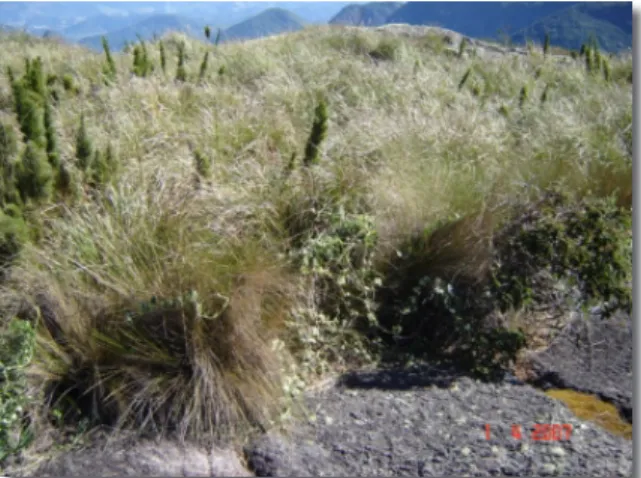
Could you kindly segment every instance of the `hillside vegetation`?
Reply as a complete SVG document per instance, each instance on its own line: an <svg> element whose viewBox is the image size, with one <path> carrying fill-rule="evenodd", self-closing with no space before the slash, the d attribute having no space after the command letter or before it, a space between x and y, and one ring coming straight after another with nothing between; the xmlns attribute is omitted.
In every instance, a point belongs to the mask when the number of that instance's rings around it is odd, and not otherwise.
<svg viewBox="0 0 641 478"><path fill-rule="evenodd" d="M138 44L130 54L100 53L17 34L3 34L0 61L0 162L3 169L0 250L4 266L1 289L0 461L29 444L46 426L135 425L142 430L223 437L271 424L295 410L297 393L328 373L410 354L452 359L484 376L510 362L530 338L525 318L542 293L541 272L578 289L587 303L606 300L630 307L632 160L632 59L602 56L593 45L574 58L535 51L526 56L488 57L431 29L413 37L355 28L319 27L267 39L214 46L174 33L155 43Z"/></svg>

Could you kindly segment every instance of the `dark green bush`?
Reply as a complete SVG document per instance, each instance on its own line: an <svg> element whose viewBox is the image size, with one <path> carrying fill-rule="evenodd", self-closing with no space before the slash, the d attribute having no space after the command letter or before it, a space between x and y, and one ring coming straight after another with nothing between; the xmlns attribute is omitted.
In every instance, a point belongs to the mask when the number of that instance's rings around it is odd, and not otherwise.
<svg viewBox="0 0 641 478"><path fill-rule="evenodd" d="M379 323L382 336L386 343L411 355L452 359L470 371L486 376L502 370L526 343L526 338L520 330L508 329L498 319L503 312L540 304L549 305L558 298L558 285L567 285L563 301L579 301L578 306L598 302L606 305L606 311L616 308L631 310L631 211L617 207L613 200L586 200L573 202L559 194L551 194L540 202L515 212L512 219L492 238L493 248L487 246L491 265L475 276L462 273L468 266L464 251L471 246L463 242L451 249L458 267L442 268L437 264L448 255L431 247L435 233L418 234L405 244L393 259L378 296L380 305ZM456 230L457 222L435 231ZM472 228L461 222L461 230Z"/></svg>

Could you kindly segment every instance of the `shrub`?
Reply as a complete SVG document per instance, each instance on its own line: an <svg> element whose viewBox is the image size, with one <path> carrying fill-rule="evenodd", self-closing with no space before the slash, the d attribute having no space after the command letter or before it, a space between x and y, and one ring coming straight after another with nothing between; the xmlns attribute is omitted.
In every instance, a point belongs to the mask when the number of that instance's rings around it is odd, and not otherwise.
<svg viewBox="0 0 641 478"><path fill-rule="evenodd" d="M194 153L194 159L196 171L199 176L206 179L211 176L211 161L209 157L205 155L200 151L196 150Z"/></svg>
<svg viewBox="0 0 641 478"><path fill-rule="evenodd" d="M527 338L522 331L507 327L501 318L503 312L543 305L558 307L559 284L570 284L561 295L560 301L605 302L609 310L618 307L631 309L631 213L619 208L612 200L571 201L553 193L539 202L513 211L503 227L492 233L491 216L472 216L417 234L401 248L385 275L384 285L379 294L380 305L379 322L382 336L387 343L408 354L451 359L475 373L490 377L503 369L526 343Z"/></svg>
<svg viewBox="0 0 641 478"><path fill-rule="evenodd" d="M0 467L8 457L18 452L29 444L33 437L27 418L26 413L32 404L32 398L29 394L26 372L34 354L35 338L35 331L30 322L14 319L0 325ZM5 232L5 217L0 215L0 231Z"/></svg>
<svg viewBox="0 0 641 478"><path fill-rule="evenodd" d="M381 279L373 262L379 239L373 219L356 199L361 184L356 185L345 177L312 177L311 173L296 177L302 182L294 183L283 198L284 203L280 215L286 234L287 254L292 264L309 282L310 289L313 293L313 307L295 310L293 320L287 325L292 333L291 348L306 373L321 373L333 365L342 364L361 365L376 360L378 352L376 337L371 334L376 318L375 290Z"/></svg>
<svg viewBox="0 0 641 478"><path fill-rule="evenodd" d="M544 293L545 288L536 282L538 272L545 269L557 280L563 280L575 286L586 303L592 301L611 302L618 307L631 309L632 300L629 282L631 278L631 211L616 205L613 199L586 199L574 204L562 194L555 193L544 199L534 208L527 209L515 223L505 230L497 241L500 245L499 261L503 265L495 273L495 280L500 285L497 292L501 297L510 297L510 305L518 305L533 298L536 293Z"/></svg>
<svg viewBox="0 0 641 478"><path fill-rule="evenodd" d="M76 91L76 89L73 78L70 74L66 74L62 76L63 87L66 92L72 92Z"/></svg>
<svg viewBox="0 0 641 478"><path fill-rule="evenodd" d="M28 240L28 229L21 212L17 206L10 204L0 211L0 265L6 266L12 262L15 257L20 251L25 242Z"/></svg>

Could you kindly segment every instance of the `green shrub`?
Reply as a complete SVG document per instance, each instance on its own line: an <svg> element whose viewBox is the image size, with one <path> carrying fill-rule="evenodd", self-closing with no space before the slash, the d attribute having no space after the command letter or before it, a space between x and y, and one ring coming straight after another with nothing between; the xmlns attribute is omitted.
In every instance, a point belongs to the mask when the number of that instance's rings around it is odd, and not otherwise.
<svg viewBox="0 0 641 478"><path fill-rule="evenodd" d="M585 200L572 202L560 195L551 194L543 200L524 208L518 208L499 231L485 233L482 221L465 218L418 233L406 243L391 260L379 294L379 325L382 337L387 344L408 355L450 359L474 373L489 377L504 369L526 343L526 336L518 328L508 328L499 318L507 311L541 306L558 306L559 285L564 285L563 301L578 301L584 305L594 302L605 303L609 310L620 307L629 311L631 307L631 212L617 207L613 200Z"/></svg>
<svg viewBox="0 0 641 478"><path fill-rule="evenodd" d="M340 185L316 182L315 188L304 188L289 201L283 215L285 227L289 240L288 254L291 262L310 281L314 296L315 308L295 311L295 318L290 325L294 334L291 347L305 352L298 360L313 373L322 372L329 364L346 363L353 365L368 363L376 359L378 352L376 338L371 332L376 322L376 310L375 291L380 282L380 276L374 265L374 256L378 237L372 217L365 213L358 211L359 207L354 203L345 202L348 196L341 197L338 193ZM304 175L306 185L310 179Z"/></svg>
<svg viewBox="0 0 641 478"><path fill-rule="evenodd" d="M75 85L74 82L72 75L68 74L64 74L62 78L63 87L66 92L72 92L76 91Z"/></svg>
<svg viewBox="0 0 641 478"><path fill-rule="evenodd" d="M32 360L35 344L35 332L33 326L29 322L17 319L13 319L5 324L0 324L0 468L11 455L15 454L28 445L33 438L26 415L32 401L29 395L25 370ZM4 231L5 219L0 215L0 231Z"/></svg>
<svg viewBox="0 0 641 478"><path fill-rule="evenodd" d="M196 171L200 177L205 178L209 178L211 175L211 161L209 157L205 155L200 151L196 150L194 153L194 159Z"/></svg>
<svg viewBox="0 0 641 478"><path fill-rule="evenodd" d="M545 269L557 280L565 281L577 288L583 301L611 302L618 307L630 309L632 302L630 285L632 258L631 211L616 205L613 199L585 199L575 204L562 194L550 194L547 198L528 210L497 239L500 249L498 260L502 265L494 273L498 296L510 298L502 302L507 306L517 306L534 298L545 289L536 283L537 273Z"/></svg>
<svg viewBox="0 0 641 478"><path fill-rule="evenodd" d="M0 263L3 267L10 263L19 252L24 244L28 239L28 229L20 210L15 204L8 204L0 213Z"/></svg>

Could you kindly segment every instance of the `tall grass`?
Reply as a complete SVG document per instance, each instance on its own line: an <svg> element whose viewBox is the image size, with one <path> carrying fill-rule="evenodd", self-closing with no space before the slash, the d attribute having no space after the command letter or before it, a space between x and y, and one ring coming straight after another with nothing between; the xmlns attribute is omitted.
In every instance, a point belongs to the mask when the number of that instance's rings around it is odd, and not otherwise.
<svg viewBox="0 0 641 478"><path fill-rule="evenodd" d="M266 426L282 411L297 376L311 381L350 351L347 323L325 315L328 308L318 278L334 264L359 264L323 254L353 249L346 228L334 222L370 218L377 241L373 260L383 272L390 256L419 231L441 235L423 255L426 273L433 267L480 269L492 235L514 202L533 200L552 187L580 197L604 197L615 194L622 205L631 206L631 84L623 73L632 60L611 58L611 81L586 73L582 61L548 55L521 58L460 55L426 37L386 32L323 27L263 40L219 46L209 60L209 71L224 72L195 82L197 66L209 46L176 33L163 38L168 72L176 71L178 45L184 45L186 81L178 82L158 68L142 79L130 75L131 55L113 54L112 82L104 84L103 56L72 46L13 36L2 38L2 50L42 58L45 71L73 78L79 92L65 91L55 109L59 153L63 163L72 165L80 115L95 149L117 148L121 164L111 186L63 203L48 203L28 213L38 239L27 243L9 271L0 296L3 315L38 318L38 345L29 374L57 408L65 392L98 420L192 433L229 433L255 425ZM319 95L327 101L327 135L309 169L296 163L290 176L283 174L292 158L302 157ZM11 105L7 65L20 72L23 59L17 54L0 57L0 105ZM323 248L305 275L292 257L292 249L303 247L303 257L322 242ZM208 158L207 176L196 181L193 150ZM152 63L160 63L158 44L146 47ZM519 109L519 90L528 84L529 100ZM330 230L342 235L340 248L326 238ZM459 81L472 66L474 74L459 90ZM357 276L347 274L337 281L339 286ZM547 102L533 101L546 90Z"/></svg>

